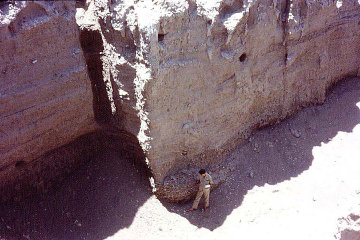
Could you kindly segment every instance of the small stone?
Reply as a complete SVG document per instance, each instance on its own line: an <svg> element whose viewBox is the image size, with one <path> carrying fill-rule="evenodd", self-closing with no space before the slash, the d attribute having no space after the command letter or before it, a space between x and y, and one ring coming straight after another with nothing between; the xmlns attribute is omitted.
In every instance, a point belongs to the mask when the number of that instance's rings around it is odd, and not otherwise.
<svg viewBox="0 0 360 240"><path fill-rule="evenodd" d="M291 134L295 137L298 138L301 136L300 132L299 131L294 129L290 129Z"/></svg>
<svg viewBox="0 0 360 240"><path fill-rule="evenodd" d="M254 176L254 174L251 170L251 172L249 172L248 176L251 178L255 177Z"/></svg>
<svg viewBox="0 0 360 240"><path fill-rule="evenodd" d="M30 239L30 236L28 235L23 234L23 237L27 239Z"/></svg>
<svg viewBox="0 0 360 240"><path fill-rule="evenodd" d="M75 220L74 223L79 227L83 226L82 225L78 220Z"/></svg>
<svg viewBox="0 0 360 240"><path fill-rule="evenodd" d="M254 145L253 151L257 153L259 153L260 152L259 147L259 146L256 142Z"/></svg>
<svg viewBox="0 0 360 240"><path fill-rule="evenodd" d="M34 64L39 60L35 59L32 59L31 62L33 64Z"/></svg>

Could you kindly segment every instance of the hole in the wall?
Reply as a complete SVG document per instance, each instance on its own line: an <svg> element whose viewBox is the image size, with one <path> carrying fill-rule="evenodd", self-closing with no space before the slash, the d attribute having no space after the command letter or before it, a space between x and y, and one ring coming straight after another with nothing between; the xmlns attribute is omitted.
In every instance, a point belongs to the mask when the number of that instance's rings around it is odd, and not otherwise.
<svg viewBox="0 0 360 240"><path fill-rule="evenodd" d="M18 168L22 167L27 164L26 163L26 162L22 160L21 161L17 161L15 164L15 167Z"/></svg>
<svg viewBox="0 0 360 240"><path fill-rule="evenodd" d="M247 57L246 53L243 53L239 58L240 63L241 62L244 62L245 61Z"/></svg>
<svg viewBox="0 0 360 240"><path fill-rule="evenodd" d="M164 40L165 34L158 34L158 42L162 42Z"/></svg>

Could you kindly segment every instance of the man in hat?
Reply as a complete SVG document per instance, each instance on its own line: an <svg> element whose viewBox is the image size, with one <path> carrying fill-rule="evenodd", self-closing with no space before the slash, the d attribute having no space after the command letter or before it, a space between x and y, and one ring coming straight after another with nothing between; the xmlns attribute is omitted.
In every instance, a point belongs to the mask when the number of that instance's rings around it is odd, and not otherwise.
<svg viewBox="0 0 360 240"><path fill-rule="evenodd" d="M214 184L211 176L207 173L206 173L205 169L201 169L199 172L198 178L197 179L199 183L199 189L193 204L191 208L187 211L192 211L197 209L202 195L204 195L204 199L205 201L204 206L204 210L206 210L209 206L209 198L210 190L213 185Z"/></svg>

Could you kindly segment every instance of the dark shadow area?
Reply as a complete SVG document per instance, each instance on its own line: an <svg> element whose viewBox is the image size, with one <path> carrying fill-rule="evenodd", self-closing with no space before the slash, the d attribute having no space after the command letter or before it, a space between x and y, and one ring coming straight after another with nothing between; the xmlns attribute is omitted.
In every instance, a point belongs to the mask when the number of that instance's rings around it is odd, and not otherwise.
<svg viewBox="0 0 360 240"><path fill-rule="evenodd" d="M96 140L102 150L89 158L85 164L62 181L51 187L47 193L35 195L20 201L13 201L5 203L0 206L0 239L65 239L69 240L76 239L103 239L114 234L120 229L130 226L137 211L152 194L148 179L151 175L145 163L144 156L136 138L130 134L112 129L96 133Z"/></svg>
<svg viewBox="0 0 360 240"><path fill-rule="evenodd" d="M158 41L160 42L164 41L165 35L166 34L158 34Z"/></svg>
<svg viewBox="0 0 360 240"><path fill-rule="evenodd" d="M107 95L106 86L104 81L103 72L103 67L101 58L104 48L102 38L100 32L95 30L84 29L80 31L80 41L88 69L88 73L91 83L93 95L93 108L96 121L101 124L107 123L111 120L112 114L111 105Z"/></svg>
<svg viewBox="0 0 360 240"><path fill-rule="evenodd" d="M324 104L306 108L277 125L264 128L255 132L250 138L225 157L219 166L210 168L216 178L226 178L226 180L210 193L210 209L205 212L201 211L203 199L200 203L198 210L191 213L183 211L191 207L192 201L185 205L163 202L164 206L171 212L177 213L189 220L190 223L198 227L213 230L221 226L234 209L240 207L247 192L255 186L262 186L266 184L274 185L298 176L311 167L313 159L312 151L315 146L320 146L322 142L327 143L340 131L351 132L356 125L360 123L360 110L356 105L360 100L360 80L355 78L341 81L329 91L328 98ZM218 171L218 169L225 169L225 171Z"/></svg>
<svg viewBox="0 0 360 240"><path fill-rule="evenodd" d="M244 62L245 61L247 57L246 53L243 53L239 58L240 63L241 62Z"/></svg>

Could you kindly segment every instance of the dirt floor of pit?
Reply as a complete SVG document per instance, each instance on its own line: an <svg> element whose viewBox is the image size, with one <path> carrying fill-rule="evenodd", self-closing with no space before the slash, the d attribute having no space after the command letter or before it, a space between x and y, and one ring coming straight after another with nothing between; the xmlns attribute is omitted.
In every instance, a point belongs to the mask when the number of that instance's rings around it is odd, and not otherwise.
<svg viewBox="0 0 360 240"><path fill-rule="evenodd" d="M231 172L225 182L211 193L211 208L206 212L197 211L189 214L185 211L191 204L172 204L159 201L151 192L145 171L132 164L129 157L116 152L106 152L75 172L62 183L48 193L30 198L20 202L3 204L0 208L0 239L166 239L170 238L175 239L306 239L327 240L331 239L360 240L360 231L351 231L351 239L341 235L342 225L351 216L355 229L360 226L360 79L354 78L339 82L329 94L328 99L323 105L309 107L279 124L259 130L247 141L239 146L225 158L224 168Z"/></svg>

